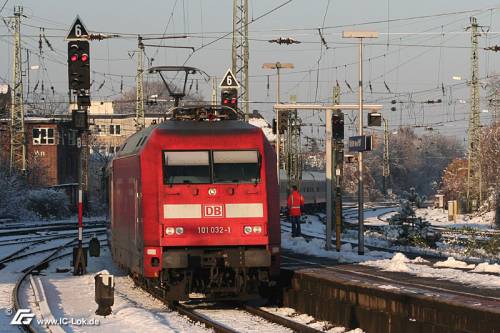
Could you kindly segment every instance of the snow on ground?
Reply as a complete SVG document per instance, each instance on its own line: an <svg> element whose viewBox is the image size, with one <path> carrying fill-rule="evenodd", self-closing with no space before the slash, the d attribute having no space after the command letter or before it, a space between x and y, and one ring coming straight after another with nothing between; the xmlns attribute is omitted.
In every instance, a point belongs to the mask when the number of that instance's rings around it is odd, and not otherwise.
<svg viewBox="0 0 500 333"><path fill-rule="evenodd" d="M395 207L388 207L382 208L378 207L373 209L365 208L364 215L364 224L371 226L382 226L387 225L386 219L395 214ZM354 213L346 215L346 222L356 224L358 223L357 209L352 211ZM378 217L379 215L384 221L379 220Z"/></svg>
<svg viewBox="0 0 500 333"><path fill-rule="evenodd" d="M500 265L496 263L494 264L484 263L480 263L471 271L474 272L478 272L495 273L500 274Z"/></svg>
<svg viewBox="0 0 500 333"><path fill-rule="evenodd" d="M19 332L19 330L17 327L9 325L11 318L11 310L13 306L12 301L12 292L15 285L16 281L20 274L19 271L23 269L32 258L27 258L14 263L13 263L0 271L0 328L2 333ZM40 254L39 259L43 256Z"/></svg>
<svg viewBox="0 0 500 333"><path fill-rule="evenodd" d="M19 332L19 329L15 326L8 325L13 317L11 311L13 307L12 298L12 293L17 280L19 279L24 269L40 261L47 256L47 253L39 253L28 257L17 260L7 264L4 268L0 270L0 330L2 333L13 332ZM30 251L40 250L64 244L68 240L57 240L46 244L40 244L33 247Z"/></svg>
<svg viewBox="0 0 500 333"><path fill-rule="evenodd" d="M283 307L279 308L275 307L261 307L262 310L266 311L271 313L302 324L307 325L315 329L329 333L363 333L364 331L358 328L353 330L346 331L346 327L337 327L329 322L325 321L318 321L313 317L306 314L297 313L294 308L289 308Z"/></svg>
<svg viewBox="0 0 500 333"><path fill-rule="evenodd" d="M186 318L175 312L171 312L163 303L157 300L141 289L135 286L130 277L120 270L113 264L108 250L103 248L99 258L89 258L88 274L81 276L73 276L71 272L61 273L56 272L57 267L69 268L69 259L64 259L50 265L45 277L41 275L41 280L46 293L51 311L55 318L84 318L89 321L93 319L99 319L99 326L76 326L66 327L66 331L77 332L145 332L150 331L173 332L212 332L200 324L193 323ZM105 269L115 276L115 302L112 308L113 312L110 316L104 317L94 315L97 305L94 300L94 277L95 273Z"/></svg>
<svg viewBox="0 0 500 333"><path fill-rule="evenodd" d="M291 333L293 330L268 321L260 317L238 309L196 309L196 313L200 313L226 326L236 330L242 333L250 333L258 331L260 333Z"/></svg>
<svg viewBox="0 0 500 333"><path fill-rule="evenodd" d="M482 263L478 265L470 265L464 262L457 260L452 257L445 261L438 262L434 267L431 267L428 261L418 257L416 259L410 260L400 253L393 254L388 252L376 251L369 251L367 248L364 255L357 255L357 247L353 247L350 243L343 244L340 252L325 250L325 244L324 240L314 238L309 241L301 237L292 238L290 232L282 232L282 247L297 253L334 259L342 263L359 263L365 265L377 267L385 270L399 272L404 272L418 276L449 280L468 285L495 289L500 288L500 276L488 274L476 274L480 272L485 273L498 273L500 266L496 264L492 265L487 263ZM322 235L324 232L324 227L319 220L313 216L307 216L305 219L306 223L302 225L304 232L310 231ZM462 270L464 269L474 270L467 272ZM369 243L368 236L365 243ZM461 270L452 268L461 268Z"/></svg>
<svg viewBox="0 0 500 333"><path fill-rule="evenodd" d="M448 215L447 210L442 209L426 208L422 208L420 209L416 209L416 216L424 218L429 221L432 225L451 228L459 228L468 227L478 229L494 229L494 211L488 212L479 216L458 215L456 221L448 221Z"/></svg>
<svg viewBox="0 0 500 333"><path fill-rule="evenodd" d="M455 268L470 269L474 269L476 265L472 264L468 264L465 262L456 259L452 257L448 257L446 261L441 261L437 262L432 266L437 267Z"/></svg>
<svg viewBox="0 0 500 333"><path fill-rule="evenodd" d="M89 258L88 274L81 276L73 276L71 271L64 273L57 273L55 268L69 268L69 259L63 259L51 264L44 276L40 276L54 318L83 318L89 321L93 319L99 319L99 326L79 326L63 327L66 331L77 332L143 332L150 331L173 332L212 332L201 325L193 323L186 318L170 310L161 302L152 297L144 291L136 286L128 276L114 265L107 249L102 249L101 258ZM115 290L115 301L112 314L105 318L95 315L97 305L94 300L94 274L105 269L115 276L116 285ZM253 327L241 327L242 331L247 329L253 332L256 327L260 333L265 327L267 331L275 333L285 331L273 324L261 323L261 319L257 318ZM231 318L231 326L238 322L238 313L233 313L229 310L220 311L221 318ZM326 331L338 333L345 332L344 328L332 326L331 330ZM358 329L349 332L354 333L363 333ZM314 318L310 317L312 322L316 322Z"/></svg>
<svg viewBox="0 0 500 333"><path fill-rule="evenodd" d="M340 252L325 250L325 240L315 239L308 241L302 237L297 237L293 238L289 232L284 232L282 235L282 240L281 247L290 250L294 252L309 255L334 259L342 263L354 263L369 260L389 258L393 255L387 252L375 251L369 251L367 248L364 255L357 255L357 247L354 247L350 244L342 244Z"/></svg>
<svg viewBox="0 0 500 333"><path fill-rule="evenodd" d="M397 253L390 259L377 260L361 262L360 264L379 268L385 271L402 272L414 275L421 277L432 278L451 281L475 287L479 287L491 289L500 289L500 277L489 274L478 274L473 272L469 272L457 269L447 268L435 268L415 262L407 258L402 253Z"/></svg>

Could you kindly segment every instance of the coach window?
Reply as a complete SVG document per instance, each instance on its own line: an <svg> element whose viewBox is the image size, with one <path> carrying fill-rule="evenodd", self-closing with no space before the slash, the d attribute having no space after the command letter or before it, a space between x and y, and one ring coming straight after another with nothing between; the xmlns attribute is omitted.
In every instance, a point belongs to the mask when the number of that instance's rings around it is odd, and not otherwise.
<svg viewBox="0 0 500 333"><path fill-rule="evenodd" d="M54 129L52 128L33 128L32 132L33 136L33 144L36 145L43 145L54 144L55 142L54 133Z"/></svg>
<svg viewBox="0 0 500 333"><path fill-rule="evenodd" d="M258 151L252 150L248 150L246 151L213 151L213 174L215 183L255 183L259 181L260 167Z"/></svg>
<svg viewBox="0 0 500 333"><path fill-rule="evenodd" d="M164 184L189 184L193 183L202 184L211 182L210 175L209 151L164 151Z"/></svg>

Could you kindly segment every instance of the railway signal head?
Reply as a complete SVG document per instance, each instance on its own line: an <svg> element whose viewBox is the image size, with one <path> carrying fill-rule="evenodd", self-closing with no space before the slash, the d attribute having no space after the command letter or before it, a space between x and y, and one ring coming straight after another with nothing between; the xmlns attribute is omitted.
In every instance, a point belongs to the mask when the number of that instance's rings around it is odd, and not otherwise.
<svg viewBox="0 0 500 333"><path fill-rule="evenodd" d="M90 89L90 58L89 41L69 41L68 44L68 69L69 89L77 91L86 90Z"/></svg>
<svg viewBox="0 0 500 333"><path fill-rule="evenodd" d="M223 89L221 92L221 103L223 106L227 106L232 108L236 110L237 109L238 101L237 96L238 92L237 89L229 88L231 89Z"/></svg>
<svg viewBox="0 0 500 333"><path fill-rule="evenodd" d="M344 138L344 116L342 112L337 112L332 115L332 121L333 139L338 141L342 141Z"/></svg>
<svg viewBox="0 0 500 333"><path fill-rule="evenodd" d="M277 134L278 129L280 134L284 134L288 127L288 121L287 114L286 114L283 112L279 119L279 125L275 118L273 118L272 127L272 132L273 134Z"/></svg>
<svg viewBox="0 0 500 333"><path fill-rule="evenodd" d="M368 126L381 126L382 121L382 117L380 113L376 112L372 112L368 114Z"/></svg>

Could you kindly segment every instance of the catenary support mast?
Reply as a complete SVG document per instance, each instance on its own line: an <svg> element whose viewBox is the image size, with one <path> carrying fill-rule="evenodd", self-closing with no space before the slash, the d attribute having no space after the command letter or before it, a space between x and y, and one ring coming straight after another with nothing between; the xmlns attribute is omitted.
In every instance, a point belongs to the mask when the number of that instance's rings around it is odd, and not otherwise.
<svg viewBox="0 0 500 333"><path fill-rule="evenodd" d="M242 106L241 108L245 114L245 120L248 121L249 113L249 63L248 22L248 0L233 0L233 25L232 48L232 71L239 81L240 85L240 95L238 99Z"/></svg>
<svg viewBox="0 0 500 333"><path fill-rule="evenodd" d="M11 112L10 137L10 171L19 170L25 173L26 169L26 148L24 122L23 92L22 69L21 40L20 30L22 13L23 9L19 6L14 8L14 46L13 69L13 83L12 92L13 94Z"/></svg>

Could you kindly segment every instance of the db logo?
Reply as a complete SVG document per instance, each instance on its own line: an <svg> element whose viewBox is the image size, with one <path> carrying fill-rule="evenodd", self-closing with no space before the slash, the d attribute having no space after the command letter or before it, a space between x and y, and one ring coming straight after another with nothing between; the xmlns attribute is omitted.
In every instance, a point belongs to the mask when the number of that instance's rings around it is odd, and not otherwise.
<svg viewBox="0 0 500 333"><path fill-rule="evenodd" d="M204 205L203 213L204 217L222 217L224 216L224 212L223 205Z"/></svg>

